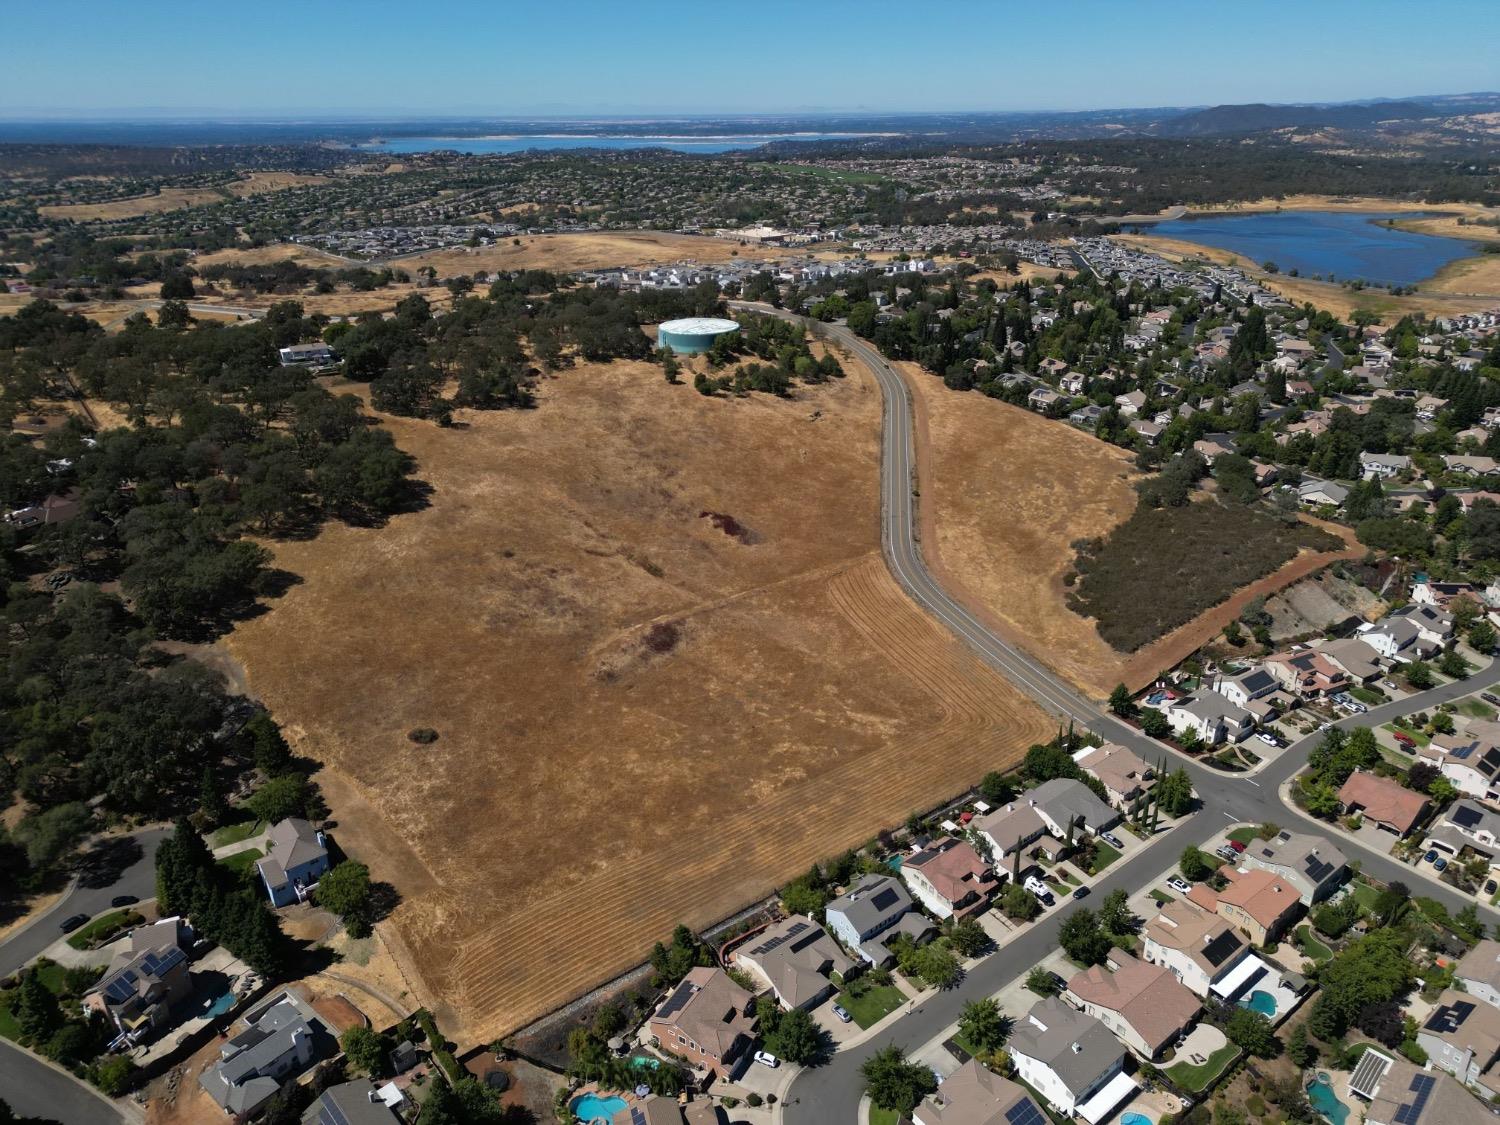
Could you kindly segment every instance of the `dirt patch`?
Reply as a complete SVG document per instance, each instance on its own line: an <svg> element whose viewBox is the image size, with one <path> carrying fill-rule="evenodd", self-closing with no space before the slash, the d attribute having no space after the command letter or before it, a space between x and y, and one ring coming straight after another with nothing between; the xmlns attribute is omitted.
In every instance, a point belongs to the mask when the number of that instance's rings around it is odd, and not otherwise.
<svg viewBox="0 0 1500 1125"><path fill-rule="evenodd" d="M665 383L651 364L581 366L542 381L535 411L461 413L453 430L404 419L385 420L433 489L430 507L378 529L331 528L312 541L276 544L276 563L305 579L262 616L241 626L228 641L299 750L327 764L318 777L337 819L336 839L403 896L384 934L401 969L462 1040L486 1040L513 1029L634 964L679 921L703 927L764 894L782 880L1017 758L1051 726L1043 714L907 601L878 556L878 390L867 372L795 392L795 401L709 398ZM761 537L753 551L698 513L727 513ZM418 726L439 731L438 743L415 747L405 735Z"/></svg>
<svg viewBox="0 0 1500 1125"><path fill-rule="evenodd" d="M999 626L1002 632L1090 694L1105 696L1119 679L1125 660L1100 638L1093 624L1066 608L1063 577L1072 567L1074 540L1106 535L1135 511L1134 469L1129 455L1076 429L977 393L958 394L912 363L896 364L913 390L921 487L921 529L924 558L942 583Z"/></svg>
<svg viewBox="0 0 1500 1125"><path fill-rule="evenodd" d="M398 259L396 264L413 271L423 266L432 266L440 276L472 273L482 268L491 272L534 268L563 271L670 264L686 258L703 263L726 261L736 256L759 259L790 256L798 251L780 247L742 246L733 241L705 236L645 231L574 233L517 236L520 244L510 238L485 247L456 247Z"/></svg>
<svg viewBox="0 0 1500 1125"><path fill-rule="evenodd" d="M1374 620L1384 612L1386 604L1364 587L1326 572L1298 582L1267 601L1266 608L1273 620L1269 630L1273 639L1279 641L1311 633L1324 631L1353 617Z"/></svg>

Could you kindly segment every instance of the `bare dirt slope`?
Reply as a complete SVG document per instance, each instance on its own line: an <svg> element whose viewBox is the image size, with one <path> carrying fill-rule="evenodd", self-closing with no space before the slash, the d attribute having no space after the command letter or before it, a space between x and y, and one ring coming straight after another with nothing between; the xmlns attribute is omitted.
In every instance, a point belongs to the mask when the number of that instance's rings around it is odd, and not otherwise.
<svg viewBox="0 0 1500 1125"><path fill-rule="evenodd" d="M1062 578L1072 565L1074 540L1106 535L1134 512L1137 496L1131 485L1137 474L1127 453L1073 428L979 394L959 394L913 364L898 364L914 392L921 463L923 553L948 585L966 590L968 603L985 611L1009 636L1089 693L1105 696L1118 680L1126 659L1100 639L1094 624L1067 609Z"/></svg>
<svg viewBox="0 0 1500 1125"><path fill-rule="evenodd" d="M468 1041L507 1032L638 961L679 920L700 926L730 913L799 871L1018 758L1051 722L907 601L888 576L877 551L879 391L864 371L785 401L707 399L640 363L569 370L544 384L536 411L474 414L465 430L387 419L433 489L430 506L379 529L331 528L312 541L276 544L277 563L305 579L263 616L240 626L229 643L300 749L321 759L341 841L405 896L386 932L406 969ZM415 727L434 727L441 738L424 749L405 737ZM743 532L729 536L704 512L732 516Z"/></svg>

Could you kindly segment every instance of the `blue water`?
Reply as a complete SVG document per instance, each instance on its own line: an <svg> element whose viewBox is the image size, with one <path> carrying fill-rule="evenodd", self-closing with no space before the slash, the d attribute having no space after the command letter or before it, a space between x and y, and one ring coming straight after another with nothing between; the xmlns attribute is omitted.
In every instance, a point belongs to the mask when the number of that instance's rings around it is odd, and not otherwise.
<svg viewBox="0 0 1500 1125"><path fill-rule="evenodd" d="M401 154L448 150L477 155L509 154L541 150L601 149L624 150L662 148L688 153L711 154L755 148L774 141L824 141L857 139L864 134L831 133L794 133L696 137L540 135L497 137L400 137L381 143L371 143L355 146L362 150Z"/></svg>
<svg viewBox="0 0 1500 1125"><path fill-rule="evenodd" d="M610 1121L616 1113L629 1107L626 1099L616 1096L601 1097L590 1092L574 1100L569 1106L576 1118L586 1122L592 1122L599 1120Z"/></svg>
<svg viewBox="0 0 1500 1125"><path fill-rule="evenodd" d="M645 1056L633 1056L631 1060L632 1065L652 1069L652 1070L659 1069L661 1065L661 1060L653 1057Z"/></svg>
<svg viewBox="0 0 1500 1125"><path fill-rule="evenodd" d="M1303 276L1333 276L1338 280L1357 280L1386 285L1409 285L1428 278L1450 262L1476 253L1472 244L1458 239L1420 234L1380 225L1385 218L1412 218L1407 215L1333 212L1281 212L1174 220L1153 224L1148 233L1233 251L1259 264L1273 261L1284 275L1294 268Z"/></svg>
<svg viewBox="0 0 1500 1125"><path fill-rule="evenodd" d="M888 866L894 871L899 872L902 868L904 857L900 854L889 857L886 862Z"/></svg>
<svg viewBox="0 0 1500 1125"><path fill-rule="evenodd" d="M1277 1004L1273 994L1258 989L1253 991L1247 999L1240 1001L1240 1006L1263 1014L1269 1018L1273 1018L1277 1011Z"/></svg>
<svg viewBox="0 0 1500 1125"><path fill-rule="evenodd" d="M1325 1075L1320 1074L1317 1079L1307 1085L1308 1100L1314 1108L1334 1125L1344 1125L1350 1111L1348 1106L1339 1101Z"/></svg>
<svg viewBox="0 0 1500 1125"><path fill-rule="evenodd" d="M1135 1112L1129 1112L1122 1115L1121 1120L1121 1125L1155 1125L1148 1116Z"/></svg>
<svg viewBox="0 0 1500 1125"><path fill-rule="evenodd" d="M236 998L232 992L227 992L213 1000L204 1012L201 1018L207 1018L223 1014L235 1006Z"/></svg>

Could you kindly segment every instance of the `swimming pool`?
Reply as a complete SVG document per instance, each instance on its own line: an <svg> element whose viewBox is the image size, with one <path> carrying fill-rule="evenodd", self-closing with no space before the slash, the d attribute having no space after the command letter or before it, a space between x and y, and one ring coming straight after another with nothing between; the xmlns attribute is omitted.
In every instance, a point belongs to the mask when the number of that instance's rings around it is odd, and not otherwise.
<svg viewBox="0 0 1500 1125"><path fill-rule="evenodd" d="M887 865L893 870L899 873L902 867L904 857L900 854L889 857L886 861Z"/></svg>
<svg viewBox="0 0 1500 1125"><path fill-rule="evenodd" d="M1326 1074L1320 1073L1314 1081L1308 1083L1307 1090L1309 1101L1313 1108L1335 1125L1344 1125L1350 1111L1348 1106L1338 1100L1333 1090L1331 1082Z"/></svg>
<svg viewBox="0 0 1500 1125"><path fill-rule="evenodd" d="M1146 1115L1136 1112L1127 1112L1121 1116L1121 1125L1154 1125L1151 1119Z"/></svg>
<svg viewBox="0 0 1500 1125"><path fill-rule="evenodd" d="M661 1064L661 1060L650 1056L636 1056L631 1057L631 1066L644 1067L654 1070L660 1068Z"/></svg>
<svg viewBox="0 0 1500 1125"><path fill-rule="evenodd" d="M575 1117L584 1122L611 1121L616 1113L628 1108L628 1104L624 1098L613 1096L601 1097L596 1094L590 1093L581 1096L570 1103L570 1108Z"/></svg>
<svg viewBox="0 0 1500 1125"><path fill-rule="evenodd" d="M213 1000L202 1013L200 1018L210 1018L225 1013L235 1006L236 998L233 992L226 992Z"/></svg>
<svg viewBox="0 0 1500 1125"><path fill-rule="evenodd" d="M1240 1001L1239 1006L1258 1012L1270 1018L1274 1018L1277 1012L1277 1004L1274 995L1263 990L1257 989L1252 992L1248 998Z"/></svg>

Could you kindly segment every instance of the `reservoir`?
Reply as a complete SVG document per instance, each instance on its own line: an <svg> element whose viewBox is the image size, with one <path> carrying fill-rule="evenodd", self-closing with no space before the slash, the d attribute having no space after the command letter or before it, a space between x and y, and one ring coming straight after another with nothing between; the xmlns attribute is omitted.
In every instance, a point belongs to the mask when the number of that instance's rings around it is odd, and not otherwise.
<svg viewBox="0 0 1500 1125"><path fill-rule="evenodd" d="M483 137L403 137L355 146L362 150L401 154L448 150L474 155L509 154L532 151L584 149L626 150L660 148L689 153L710 154L755 148L775 141L801 141L808 142L858 139L868 134L829 133L792 133L788 134L753 134L714 136L589 135L567 134Z"/></svg>
<svg viewBox="0 0 1500 1125"><path fill-rule="evenodd" d="M1415 233L1383 225L1385 220L1421 217L1420 213L1304 212L1287 211L1171 220L1141 228L1147 233L1231 251L1243 255L1259 266L1272 261L1283 274L1295 269L1303 276L1327 277L1331 273L1335 280L1359 280L1374 284L1407 286L1429 278L1449 262L1475 254L1475 247L1463 240Z"/></svg>

